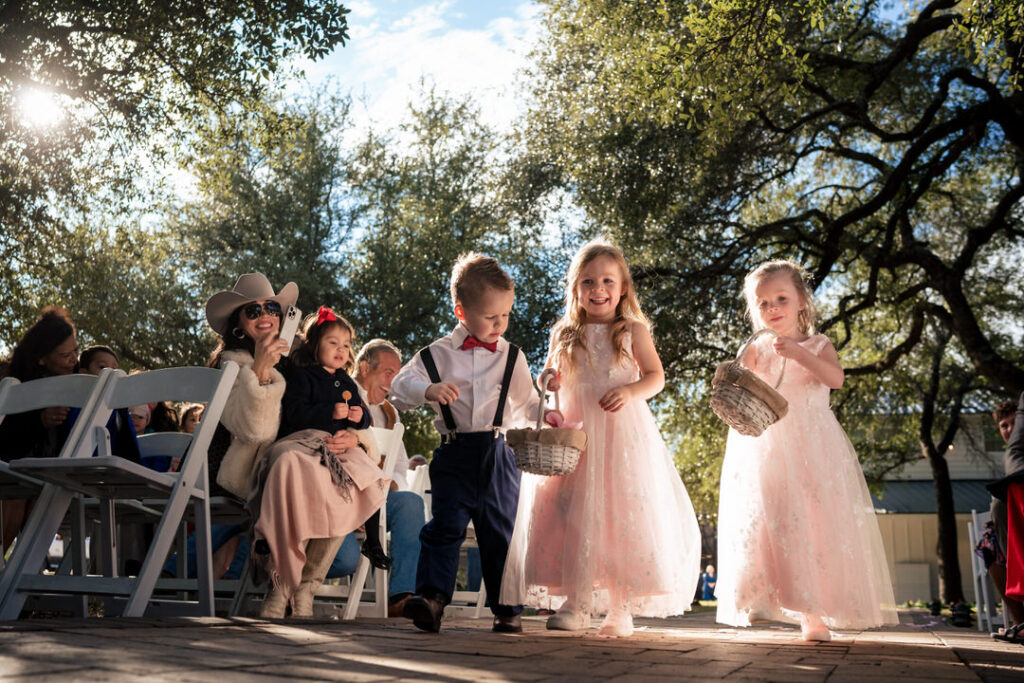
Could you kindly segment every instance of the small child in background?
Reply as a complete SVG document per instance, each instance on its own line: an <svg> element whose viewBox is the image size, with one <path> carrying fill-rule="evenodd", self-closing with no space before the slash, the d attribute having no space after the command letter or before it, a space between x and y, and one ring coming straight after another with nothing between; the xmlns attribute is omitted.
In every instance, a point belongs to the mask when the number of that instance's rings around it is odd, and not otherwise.
<svg viewBox="0 0 1024 683"><path fill-rule="evenodd" d="M566 476L523 477L535 487L532 506L527 506L530 492L525 485L512 546L525 549L521 580L510 561L501 599L510 601L521 595L525 603L547 608L553 599L566 598L558 613L548 618L547 628L574 631L589 628L591 614L606 613L598 635L623 638L633 633L632 615L660 617L683 613L691 607L700 573L701 537L693 507L646 401L664 387L664 373L621 250L602 239L586 244L575 257L568 271L564 313L552 332L547 366L555 368L560 378L548 383L551 390L560 390L564 423L581 423L589 442L574 472Z"/></svg>
<svg viewBox="0 0 1024 683"><path fill-rule="evenodd" d="M773 387L785 363L783 380L778 390L789 402L788 414L756 437L729 432L721 477L718 560L721 577L716 587L718 622L747 627L752 620L787 620L799 622L805 641L829 641L831 628L864 628L897 623L893 590L874 510L856 453L829 406L829 392L842 386L844 373L835 350L826 336L814 333L815 308L803 272L798 266L784 260L764 264L746 276L744 289L749 315L756 329L768 328L777 335L763 335L750 345L741 362Z"/></svg>

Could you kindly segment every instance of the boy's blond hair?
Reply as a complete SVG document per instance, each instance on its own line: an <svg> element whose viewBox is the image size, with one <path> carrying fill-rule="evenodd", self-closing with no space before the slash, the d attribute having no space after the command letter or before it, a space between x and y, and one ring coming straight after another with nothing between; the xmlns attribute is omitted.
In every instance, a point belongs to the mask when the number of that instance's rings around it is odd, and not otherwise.
<svg viewBox="0 0 1024 683"><path fill-rule="evenodd" d="M488 287L503 291L514 291L514 281L500 265L496 259L473 252L468 252L460 255L453 266L450 283L450 287L453 304L460 304L464 306L472 306L478 301L482 292Z"/></svg>

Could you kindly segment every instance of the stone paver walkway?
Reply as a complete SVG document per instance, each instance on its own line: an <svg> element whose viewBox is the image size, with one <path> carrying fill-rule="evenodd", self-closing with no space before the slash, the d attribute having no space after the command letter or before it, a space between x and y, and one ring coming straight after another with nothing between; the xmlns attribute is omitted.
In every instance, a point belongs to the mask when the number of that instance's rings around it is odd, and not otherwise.
<svg viewBox="0 0 1024 683"><path fill-rule="evenodd" d="M404 620L361 619L351 622L329 620L268 622L255 619L42 619L0 624L0 679L89 680L214 681L218 683L292 678L315 680L374 681L399 680L490 681L723 679L765 681L1024 681L1024 646L998 642L973 629L952 628L921 611L902 612L903 625L878 631L845 632L828 644L811 644L800 640L798 629L780 624L759 624L749 629L720 628L709 613L664 620L638 620L638 631L631 639L599 639L594 628L583 634L545 631L543 617L524 618L524 634L504 635L489 632L489 620L447 619L441 635L420 633Z"/></svg>

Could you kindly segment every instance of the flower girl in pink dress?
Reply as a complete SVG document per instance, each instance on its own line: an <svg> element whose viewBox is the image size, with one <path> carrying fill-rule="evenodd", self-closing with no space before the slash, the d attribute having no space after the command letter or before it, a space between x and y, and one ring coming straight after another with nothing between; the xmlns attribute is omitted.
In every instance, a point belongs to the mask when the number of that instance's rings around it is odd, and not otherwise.
<svg viewBox="0 0 1024 683"><path fill-rule="evenodd" d="M805 641L829 641L831 628L864 628L897 622L892 585L873 507L854 448L829 407L829 392L842 386L844 373L835 350L825 335L813 333L814 306L801 269L788 261L765 263L746 276L744 292L755 328L768 328L777 335L762 335L748 349L741 362L774 387L781 370L784 379L777 390L789 401L788 414L757 437L744 436L730 429L721 477L718 536L717 621L737 626L748 626L753 619L799 621Z"/></svg>
<svg viewBox="0 0 1024 683"><path fill-rule="evenodd" d="M565 603L547 622L548 629L576 631L590 627L590 614L607 614L598 634L617 638L633 633L632 616L664 616L684 613L692 602L700 572L701 538L692 505L646 401L664 388L664 373L621 250L604 241L591 241L575 257L568 273L565 312L553 330L547 365L558 371L549 388L559 390L565 423L582 423L589 444L572 475L547 477L524 475L519 510L500 600L546 607Z"/></svg>

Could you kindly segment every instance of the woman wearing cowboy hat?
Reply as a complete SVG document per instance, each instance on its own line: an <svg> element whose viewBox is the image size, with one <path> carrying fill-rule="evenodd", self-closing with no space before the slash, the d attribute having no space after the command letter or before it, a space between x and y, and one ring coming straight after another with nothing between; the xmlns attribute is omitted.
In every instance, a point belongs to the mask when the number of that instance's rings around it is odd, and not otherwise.
<svg viewBox="0 0 1024 683"><path fill-rule="evenodd" d="M355 529L339 527L339 519L348 516L324 514L339 505L354 504L351 495L333 484L331 470L294 440L284 439L269 449L278 436L282 401L286 380L277 366L290 349L278 336L282 313L297 300L298 288L290 282L276 294L265 276L255 273L241 276L233 289L213 295L206 304L207 320L221 338L210 362L213 367L231 359L241 368L225 406L217 432L211 444L211 475L222 488L246 501L246 508L254 522L256 541L253 547L256 568L267 571L274 582L261 609L261 617L282 618L290 601L293 617L312 616L312 601L345 535ZM345 450L337 435L318 439L318 448L336 454ZM294 500L294 506L265 505L266 501ZM313 499L326 504L315 509L310 506ZM219 466L215 461L217 452L225 452ZM275 539L271 545L265 539L268 531ZM280 557L269 551L273 545Z"/></svg>

